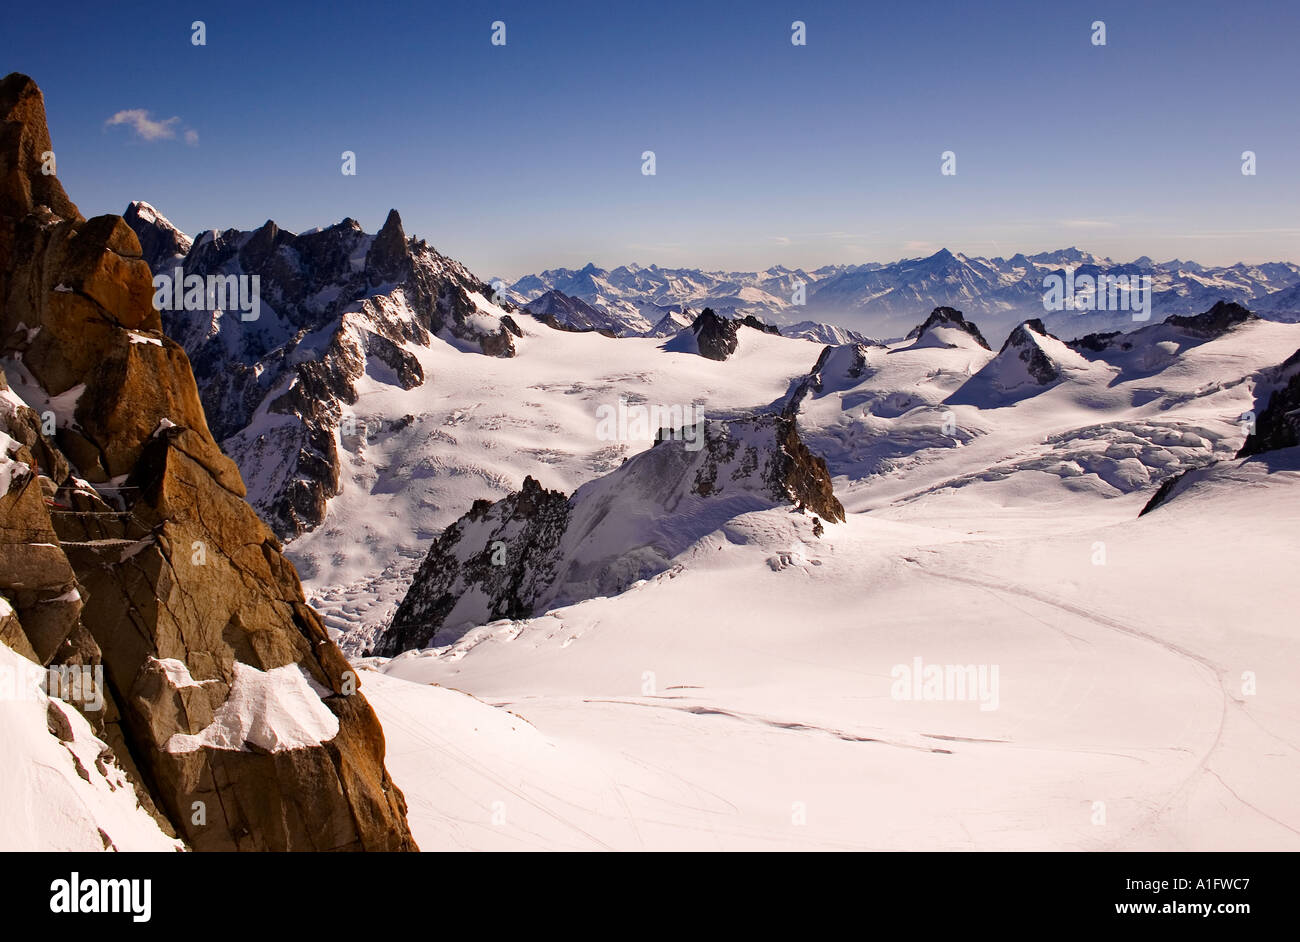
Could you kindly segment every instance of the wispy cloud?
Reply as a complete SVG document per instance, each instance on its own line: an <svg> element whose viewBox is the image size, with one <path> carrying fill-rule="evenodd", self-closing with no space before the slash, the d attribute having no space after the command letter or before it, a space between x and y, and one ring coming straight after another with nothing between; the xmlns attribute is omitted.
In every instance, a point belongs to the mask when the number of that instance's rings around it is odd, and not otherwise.
<svg viewBox="0 0 1300 942"><path fill-rule="evenodd" d="M117 112L105 122L105 127L124 125L128 127L140 138L146 141L172 140L176 138L181 119L177 117L162 119L153 119L147 109L125 109ZM196 146L198 142L198 132L192 129L183 129L183 139L189 146Z"/></svg>
<svg viewBox="0 0 1300 942"><path fill-rule="evenodd" d="M1092 229L1101 228L1108 229L1115 228L1115 223L1107 221L1083 219L1068 219L1059 221L1060 226L1067 229Z"/></svg>

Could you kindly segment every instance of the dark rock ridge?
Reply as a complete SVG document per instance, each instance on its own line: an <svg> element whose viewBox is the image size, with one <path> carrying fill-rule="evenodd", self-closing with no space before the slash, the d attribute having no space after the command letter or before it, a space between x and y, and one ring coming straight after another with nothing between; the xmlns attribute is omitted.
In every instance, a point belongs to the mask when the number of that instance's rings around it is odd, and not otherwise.
<svg viewBox="0 0 1300 942"><path fill-rule="evenodd" d="M558 290L552 289L522 307L525 312L554 329L576 332L595 331L609 337L616 337L622 325L616 320L583 300L566 295Z"/></svg>
<svg viewBox="0 0 1300 942"><path fill-rule="evenodd" d="M1124 335L1119 331L1108 331L1088 334L1067 342L1066 345L1078 352L1085 353L1089 352L1100 353L1108 349L1114 344L1118 344L1120 349L1126 351L1132 348L1131 340L1116 340Z"/></svg>
<svg viewBox="0 0 1300 942"><path fill-rule="evenodd" d="M1061 367L1041 346L1038 338L1047 337L1056 338L1047 331L1041 319L1030 319L1015 328L1009 335L999 353L999 357L1009 354L1014 355L1023 362L1028 373L1035 383L1046 386L1059 381L1062 377Z"/></svg>
<svg viewBox="0 0 1300 942"><path fill-rule="evenodd" d="M297 576L274 536L246 502L240 473L213 440L184 349L164 335L140 242L121 216L82 217L55 177L41 174L40 154L51 149L41 92L28 77L12 73L0 82L0 481L0 590L15 612L0 623L0 638L39 664L102 666L107 688L103 710L82 710L132 780L143 806L195 850L414 850L403 798L385 770L383 732L344 658L305 599ZM286 707L304 726L287 729L278 707Z"/></svg>
<svg viewBox="0 0 1300 942"><path fill-rule="evenodd" d="M1255 315L1238 303L1220 300L1204 313L1186 316L1172 315L1165 319L1164 323L1181 329L1190 334L1206 338L1218 338L1241 324L1260 319Z"/></svg>
<svg viewBox="0 0 1300 942"><path fill-rule="evenodd" d="M751 315L732 319L725 318L719 315L711 308L705 307L692 323L689 330L693 337L699 354L709 359L720 361L726 360L736 351L739 340L738 333L740 327L745 326L766 333L779 335L779 328L764 323Z"/></svg>
<svg viewBox="0 0 1300 942"><path fill-rule="evenodd" d="M390 656L428 643L446 622L464 593L479 588L492 603L483 611L483 620L529 617L556 576L559 545L569 522L569 498L562 492L544 489L534 478L525 477L521 490L496 502L477 500L466 515L446 529L431 547L375 652Z"/></svg>
<svg viewBox="0 0 1300 942"><path fill-rule="evenodd" d="M841 345L824 347L808 375L795 380L782 408L782 415L792 420L796 417L803 401L809 395L818 395L827 390L855 384L868 375L870 370L867 359L869 346L861 343L850 343Z"/></svg>
<svg viewBox="0 0 1300 942"><path fill-rule="evenodd" d="M1300 349L1285 361L1267 372L1261 378L1264 384L1269 387L1267 405L1256 414L1255 430L1248 436L1237 457L1247 457L1300 444Z"/></svg>
<svg viewBox="0 0 1300 942"><path fill-rule="evenodd" d="M1118 331L1091 333L1068 342L1068 346L1081 353L1129 352L1146 338L1173 339L1189 338L1201 342L1217 339L1240 326L1260 320L1255 314L1239 304L1220 300L1204 312L1192 315L1171 315L1158 324L1151 324L1126 333Z"/></svg>
<svg viewBox="0 0 1300 942"><path fill-rule="evenodd" d="M961 312L950 307L942 306L935 308L923 323L915 328L907 334L905 339L920 339L936 327L954 327L963 331L972 337L985 349L991 349L978 328L974 323L966 320Z"/></svg>
<svg viewBox="0 0 1300 942"><path fill-rule="evenodd" d="M527 477L520 492L493 503L479 501L434 543L374 653L390 656L434 642L450 643L471 627L502 618L521 618L596 596L615 594L670 567L675 556L740 513L793 504L831 522L843 522L844 510L834 495L825 462L805 448L791 419L768 414L744 419L704 422L693 441L687 430L663 430L654 446L632 458L612 473L581 486L570 498Z"/></svg>
<svg viewBox="0 0 1300 942"><path fill-rule="evenodd" d="M163 217L149 204L137 201L130 204L122 217L140 240L143 258L150 262L151 268L157 271L182 265L192 246L192 240Z"/></svg>
<svg viewBox="0 0 1300 942"><path fill-rule="evenodd" d="M191 360L212 432L256 487L249 499L284 539L319 525L328 500L340 490L342 415L357 400L356 383L368 370L407 390L427 380L415 351L440 340L491 356L513 357L519 328L509 317L483 316L474 296L490 300L493 290L457 262L405 234L399 214L392 209L379 233L369 236L352 218L315 232L293 234L269 221L255 231L206 232L189 245L170 223L148 204L132 203L125 217L146 250L145 257L155 274L171 274L178 266L185 276L244 275L260 278L260 313L256 320L243 320L239 312L167 310L162 313L163 331L182 345Z"/></svg>

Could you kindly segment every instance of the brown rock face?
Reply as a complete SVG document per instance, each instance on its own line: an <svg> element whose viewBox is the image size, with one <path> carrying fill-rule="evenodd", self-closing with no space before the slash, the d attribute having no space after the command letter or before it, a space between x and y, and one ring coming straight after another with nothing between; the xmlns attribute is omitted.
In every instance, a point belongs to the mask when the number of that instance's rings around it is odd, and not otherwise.
<svg viewBox="0 0 1300 942"><path fill-rule="evenodd" d="M348 664L305 599L297 576L270 530L245 502L241 476L210 435L187 356L163 334L137 237L119 216L83 220L54 176L43 175L41 155L51 149L40 91L25 75L0 80L0 462L0 595L0 640L41 663L102 666L107 688L103 709L90 717L135 780L142 802L196 850L414 850L402 796L385 771L383 733ZM277 714L309 712L311 733L277 727Z"/></svg>

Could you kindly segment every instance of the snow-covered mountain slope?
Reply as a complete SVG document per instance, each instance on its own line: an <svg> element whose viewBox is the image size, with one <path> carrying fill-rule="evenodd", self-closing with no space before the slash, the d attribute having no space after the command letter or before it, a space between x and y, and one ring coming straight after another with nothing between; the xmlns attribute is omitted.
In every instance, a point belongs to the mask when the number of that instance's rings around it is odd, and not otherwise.
<svg viewBox="0 0 1300 942"><path fill-rule="evenodd" d="M199 236L179 263L171 250L179 242L174 227L151 207L137 203L128 208L127 221L137 233L155 275L169 275L178 267L184 277L253 279L240 286L257 307L219 310L212 297L199 297L200 304L163 312L163 329L184 347L193 366L209 425L225 451L240 465L252 503L283 538L319 525L327 502L340 489L340 447L356 432L340 423L342 408L356 400L358 382L367 374L405 389L417 388L427 380L413 351L436 343L498 357L514 356L517 328L507 309L491 302L492 290L461 265L423 242L407 238L395 209L377 235L365 234L354 220L297 236L269 222L255 232L209 231Z"/></svg>
<svg viewBox="0 0 1300 942"><path fill-rule="evenodd" d="M493 619L442 646L360 663L383 676L367 687L389 737L395 778L410 797L412 829L424 847L622 849L1299 849L1300 693L1288 680L1300 667L1294 522L1300 511L1300 447L1239 459L1242 413L1291 380L1278 354L1300 343L1300 327L1237 317L1223 309L1074 350L1031 325L996 355L950 323L954 344L904 343L827 348L787 403L810 443L820 433L848 519L813 538L804 518L779 508L740 513L678 554L671 568L616 595L591 597L535 617ZM1022 350L1033 348L1063 367L1060 377L1008 402L948 401L991 364L1027 366ZM1138 517L1159 476L1192 467L1179 494L1154 512ZM867 474L851 449L907 450ZM836 439L835 421L881 421Z"/></svg>
<svg viewBox="0 0 1300 942"><path fill-rule="evenodd" d="M1284 681L1300 667L1293 621L1297 474L1283 451L1253 462L1232 460L1247 436L1242 423L1300 341L1300 326L1248 318L1229 307L1067 345L1046 321L1022 324L995 353L970 319L938 310L898 343L823 346L714 318L726 358L703 357L695 330L636 340L562 331L521 319L510 359L486 357L446 338L401 346L425 382L408 385L370 359L340 409L340 492L326 504L324 523L287 546L326 622L352 655L376 644L414 579L456 625L408 611L407 624L440 646L361 661L416 839L426 848L1300 848L1300 805L1290 784L1299 772L1300 696ZM780 505L730 505L697 493L650 504L640 498L679 479L658 466L653 422L610 436L598 410L677 407L725 422L759 414L793 420L812 454L824 457L847 519L814 535L811 518ZM416 572L432 541L446 542L426 577L496 551L538 550L528 566L507 570L505 594L491 577L428 582ZM1155 512L1137 516L1160 482L1187 470L1187 490ZM513 529L521 499L551 509L533 530ZM951 685L928 696L926 666ZM680 540L657 540L645 527L658 522ZM442 531L468 511L463 532Z"/></svg>
<svg viewBox="0 0 1300 942"><path fill-rule="evenodd" d="M739 515L757 509L782 505L818 514L809 523L814 536L823 532L822 520L843 521L843 509L832 493L827 466L802 445L791 419L767 414L728 421L687 418L686 425L659 429L656 446L629 459L615 471L584 485L568 498L526 477L521 491L493 504L479 502L435 541L394 616L375 646L376 653L393 655L412 648L455 640L467 629L501 617L524 617L599 595L616 594L670 569L677 556Z"/></svg>
<svg viewBox="0 0 1300 942"><path fill-rule="evenodd" d="M852 343L872 344L877 342L863 334L846 328L806 320L779 327L782 336L798 338L829 345L840 345Z"/></svg>
<svg viewBox="0 0 1300 942"><path fill-rule="evenodd" d="M871 484L859 490L836 484L850 510L963 486L1015 489L1033 479L1040 501L1059 500L1058 490L1110 496L1152 490L1169 476L1236 454L1245 438L1241 417L1256 408L1254 389L1265 371L1300 340L1296 326L1253 319L1238 321L1208 311L1204 320L1175 318L1131 333L1067 347L1029 323L1015 333L997 356L977 346L925 348L905 341L886 348L836 347L790 398L806 443L826 459L833 474ZM868 504L854 506L870 493Z"/></svg>
<svg viewBox="0 0 1300 942"><path fill-rule="evenodd" d="M0 851L167 851L184 849L180 843L162 831L157 821L140 805L130 779L118 765L110 746L95 736L90 724L75 707L45 692L45 670L0 642L0 739L6 760L0 764ZM13 613L7 601L0 596L0 621Z"/></svg>
<svg viewBox="0 0 1300 942"><path fill-rule="evenodd" d="M635 316L619 312L617 306L597 307L580 298L574 297L552 288L520 308L556 329L605 331L611 336L672 337L693 323L697 317L686 304L664 306L649 302L643 303ZM855 342L872 343L871 339L858 332L834 325L805 320L779 327L781 335L826 344L839 344ZM763 323L741 307L718 305L718 314L726 319L742 321L748 316L753 323ZM651 323L646 318L652 316L656 319Z"/></svg>
<svg viewBox="0 0 1300 942"><path fill-rule="evenodd" d="M643 322L639 321L630 329L625 321L611 316L582 300L552 289L521 308L539 320L556 329L605 331L611 336L618 336L630 330L636 333L642 333Z"/></svg>
<svg viewBox="0 0 1300 942"><path fill-rule="evenodd" d="M1071 269L1079 275L1131 275L1151 277L1152 319L1202 312L1221 299L1243 304L1275 320L1300 320L1295 286L1300 285L1300 265L1290 262L1210 267L1179 259L1158 263L1144 256L1126 264L1073 248L1027 256L984 258L941 250L928 257L903 259L890 263L826 266L811 272L776 267L759 272L729 272L625 266L609 271L590 264L580 270L556 269L518 279L510 288L510 296L522 304L554 288L614 315L638 311L644 302L709 307L732 316L751 314L780 325L811 317L885 337L899 337L914 323L916 312L943 305L958 308L982 322L994 341L1025 319L1043 318L1049 330L1066 339L1085 333L1136 327L1129 311L1046 312L1043 304L1044 278ZM795 304L795 282L803 282L806 305Z"/></svg>
<svg viewBox="0 0 1300 942"><path fill-rule="evenodd" d="M516 358L487 358L440 343L411 348L428 382L408 390L370 372L358 379L356 402L342 406L339 422L358 431L341 443L340 493L329 501L323 525L292 540L286 548L330 626L337 629L385 623L433 539L479 499L499 499L518 489L529 475L546 488L571 493L584 483L618 468L624 459L650 448L659 425L647 421L661 412L679 415L697 408L704 419L723 419L771 407L784 397L792 380L805 374L820 352L819 345L742 327L736 351L725 363L666 349L661 339L611 339L599 334L556 331L529 319L521 319ZM605 411L648 420L611 428L599 418Z"/></svg>
<svg viewBox="0 0 1300 942"><path fill-rule="evenodd" d="M1287 321L1300 321L1300 281L1287 287L1276 290L1253 302L1250 306L1258 312L1273 319Z"/></svg>
<svg viewBox="0 0 1300 942"><path fill-rule="evenodd" d="M992 491L947 492L857 515L810 542L780 510L743 515L674 571L618 596L594 599L530 619L489 623L451 646L368 663L386 676L366 686L386 729L394 778L409 797L413 831L424 848L1196 850L1300 848L1300 804L1292 784L1300 774L1300 693L1289 680L1300 667L1293 522L1300 510L1300 472L1277 468L1139 518L1137 495L1106 502L1083 490L1041 502L1030 479L1013 502ZM987 668L985 687L943 688L931 699L905 681L918 660L925 666Z"/></svg>
<svg viewBox="0 0 1300 942"><path fill-rule="evenodd" d="M694 354L717 361L725 361L734 354L743 334L763 333L779 335L778 329L749 315L739 318L730 318L720 315L706 306L687 328L682 329L662 347L667 351Z"/></svg>
<svg viewBox="0 0 1300 942"><path fill-rule="evenodd" d="M608 271L590 264L579 270L557 269L523 277L510 286L507 296L522 305L552 290L558 290L625 320L629 332L643 333L651 324L639 327L646 315L646 306L702 308L708 306L733 316L771 314L792 306L796 283L811 284L817 277L804 272L777 267L758 273L705 272L691 269L664 269L654 265L644 268L633 264Z"/></svg>
<svg viewBox="0 0 1300 942"><path fill-rule="evenodd" d="M694 318L689 309L683 306L680 310L667 309L651 328L641 336L652 338L666 338L674 336L693 322Z"/></svg>
<svg viewBox="0 0 1300 942"><path fill-rule="evenodd" d="M1047 331L1041 320L1033 319L1019 326L1010 334L998 354L964 385L959 393L950 398L950 402L975 402L995 400L1009 401L1014 398L1036 394L1041 388L1063 381L1070 371L1088 371L1090 364L1082 355Z"/></svg>
<svg viewBox="0 0 1300 942"><path fill-rule="evenodd" d="M358 427L358 438L343 449L342 492L330 502L324 527L293 540L286 549L302 573L314 603L352 651L362 650L386 626L431 542L478 499L500 500L532 476L543 488L569 493L651 446L653 427L625 440L602 435L597 410L615 407L696 407L715 420L758 411L794 410L802 437L813 453L826 459L845 505L864 509L946 488L1007 489L1009 501L1032 481L1047 503L1078 492L1101 497L1153 492L1164 478L1236 453L1245 437L1237 419L1254 405L1255 370L1270 367L1300 343L1294 326L1254 320L1212 341L1167 324L1151 325L1103 353L1055 346L1058 361L1070 361L1059 383L978 397L978 376L996 357L965 330L933 323L920 337L883 347L850 346L829 348L740 327L738 351L723 363L666 348L662 342L567 333L525 322L514 360L483 359L440 344L416 351L423 372L439 379L410 391L363 376L356 404L343 415Z"/></svg>

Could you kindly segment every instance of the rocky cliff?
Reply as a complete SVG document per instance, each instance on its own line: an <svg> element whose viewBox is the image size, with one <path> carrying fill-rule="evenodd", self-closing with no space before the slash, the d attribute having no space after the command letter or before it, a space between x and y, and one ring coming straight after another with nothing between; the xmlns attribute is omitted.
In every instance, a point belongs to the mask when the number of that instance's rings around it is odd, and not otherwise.
<svg viewBox="0 0 1300 942"><path fill-rule="evenodd" d="M211 435L185 350L165 335L137 233L118 215L84 219L54 176L42 174L42 154L52 150L40 90L27 76L13 74L0 81L0 405L0 591L13 610L0 619L0 639L39 664L102 667L106 688L103 706L86 714L132 779L142 803L195 850L414 850L402 796L385 771L383 732L346 661L304 599L299 581L275 537L246 502L240 474Z"/></svg>
<svg viewBox="0 0 1300 942"><path fill-rule="evenodd" d="M1269 451L1300 445L1300 349L1279 365L1269 370L1262 377L1259 402L1265 406L1257 415L1254 426L1237 457L1247 457Z"/></svg>

